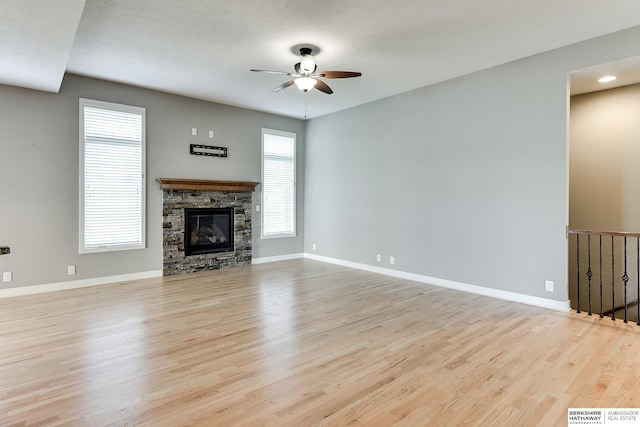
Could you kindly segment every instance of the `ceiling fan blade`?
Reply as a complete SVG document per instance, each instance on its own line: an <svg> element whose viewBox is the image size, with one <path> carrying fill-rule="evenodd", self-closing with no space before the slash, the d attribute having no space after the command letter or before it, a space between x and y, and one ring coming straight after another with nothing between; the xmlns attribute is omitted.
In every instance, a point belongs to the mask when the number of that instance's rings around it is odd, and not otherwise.
<svg viewBox="0 0 640 427"><path fill-rule="evenodd" d="M252 69L249 71L255 72L266 73L270 74L287 75L292 75L294 74L282 71L266 70Z"/></svg>
<svg viewBox="0 0 640 427"><path fill-rule="evenodd" d="M291 80L284 83L273 89L273 92L277 92L290 86L294 84L294 82L295 81Z"/></svg>
<svg viewBox="0 0 640 427"><path fill-rule="evenodd" d="M332 94L333 92L332 90L327 84L320 80L316 79L317 84L313 87L316 89L327 94Z"/></svg>
<svg viewBox="0 0 640 427"><path fill-rule="evenodd" d="M343 71L323 71L318 73L317 74L318 77L329 78L344 78L359 77L363 74L359 72Z"/></svg>

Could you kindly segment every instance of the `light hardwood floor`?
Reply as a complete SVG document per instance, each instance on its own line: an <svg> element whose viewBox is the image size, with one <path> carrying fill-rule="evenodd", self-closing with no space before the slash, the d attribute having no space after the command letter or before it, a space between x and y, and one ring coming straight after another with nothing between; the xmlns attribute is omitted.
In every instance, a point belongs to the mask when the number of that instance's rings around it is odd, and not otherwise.
<svg viewBox="0 0 640 427"><path fill-rule="evenodd" d="M640 326L583 315L562 313L435 287L308 260L295 260L200 274L148 280L0 300L0 426L14 426L340 426L566 426L568 407L640 407Z"/></svg>

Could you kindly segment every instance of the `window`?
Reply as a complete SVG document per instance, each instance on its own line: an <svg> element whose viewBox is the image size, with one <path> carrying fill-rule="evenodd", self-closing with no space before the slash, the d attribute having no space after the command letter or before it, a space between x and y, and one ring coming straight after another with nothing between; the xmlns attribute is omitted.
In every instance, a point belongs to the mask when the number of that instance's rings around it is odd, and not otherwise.
<svg viewBox="0 0 640 427"><path fill-rule="evenodd" d="M145 109L141 108L90 100L80 98L80 244L80 253L84 253L145 248L145 187L144 183L145 165Z"/></svg>
<svg viewBox="0 0 640 427"><path fill-rule="evenodd" d="M295 211L296 190L295 179L296 171L295 156L296 134L268 129L262 129L262 158L263 162L262 173L262 238L291 237L296 236Z"/></svg>

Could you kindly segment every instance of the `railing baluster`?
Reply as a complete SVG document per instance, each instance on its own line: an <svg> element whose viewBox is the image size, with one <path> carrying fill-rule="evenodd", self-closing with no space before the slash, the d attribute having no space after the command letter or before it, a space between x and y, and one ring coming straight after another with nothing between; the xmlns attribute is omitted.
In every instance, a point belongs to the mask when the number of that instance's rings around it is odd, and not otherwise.
<svg viewBox="0 0 640 427"><path fill-rule="evenodd" d="M627 314L628 303L627 300L627 286L629 279L627 272L627 238L628 237L624 236L624 273L622 277L623 282L624 286L624 323L628 323Z"/></svg>
<svg viewBox="0 0 640 427"><path fill-rule="evenodd" d="M611 284L612 306L612 320L615 321L615 290L614 286L615 282L615 260L614 237L616 236L611 236L611 256L612 280Z"/></svg>
<svg viewBox="0 0 640 427"><path fill-rule="evenodd" d="M599 270L600 292L600 308L599 312L600 318L603 318L603 288L602 267L602 236L600 233L599 238L599 243L600 243L599 247L600 251L599 256L600 267Z"/></svg>
<svg viewBox="0 0 640 427"><path fill-rule="evenodd" d="M580 288L580 252L579 248L580 244L579 235L576 235L576 254L577 276L577 313L581 313L581 309Z"/></svg>
<svg viewBox="0 0 640 427"><path fill-rule="evenodd" d="M591 316L592 314L592 305L591 284L591 280L593 274L591 268L591 234L587 234L588 254L588 269L587 273L588 281L588 315Z"/></svg>

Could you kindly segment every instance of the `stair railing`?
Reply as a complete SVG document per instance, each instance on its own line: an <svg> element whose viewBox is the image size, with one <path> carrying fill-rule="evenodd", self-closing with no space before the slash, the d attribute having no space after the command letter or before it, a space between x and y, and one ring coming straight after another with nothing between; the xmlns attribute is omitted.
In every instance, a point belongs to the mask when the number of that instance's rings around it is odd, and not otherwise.
<svg viewBox="0 0 640 427"><path fill-rule="evenodd" d="M611 314L611 319L616 320L617 312L627 324L630 316L636 317L636 323L640 326L640 305L639 301L640 289L640 233L591 230L579 230L567 228L567 236L569 240L570 260L575 257L575 270L570 272L570 296L576 296L575 304L572 297L572 307L580 314L585 308L589 316L595 312L602 318ZM575 245L570 241L575 239Z"/></svg>

